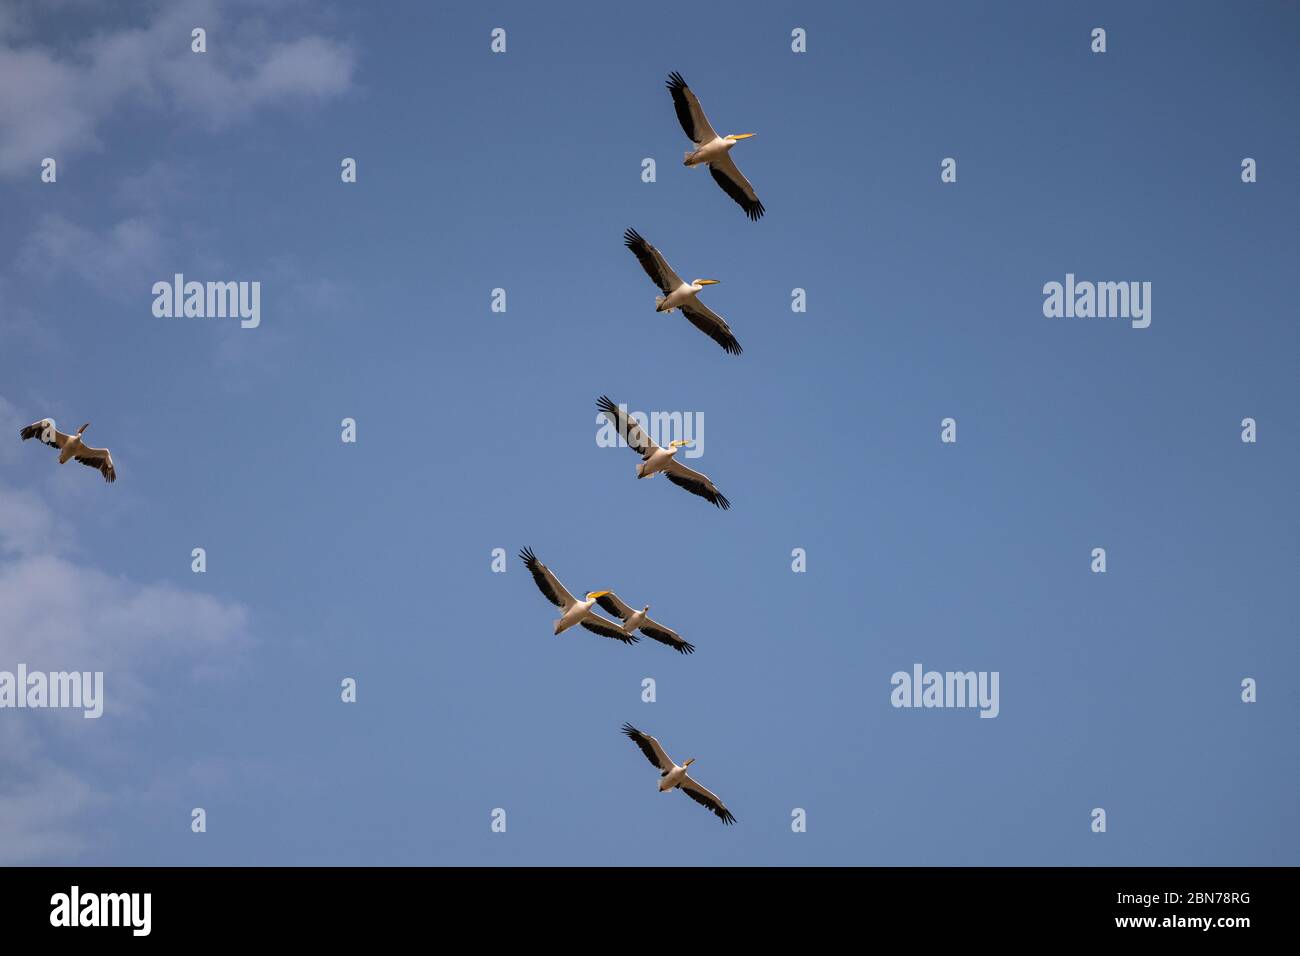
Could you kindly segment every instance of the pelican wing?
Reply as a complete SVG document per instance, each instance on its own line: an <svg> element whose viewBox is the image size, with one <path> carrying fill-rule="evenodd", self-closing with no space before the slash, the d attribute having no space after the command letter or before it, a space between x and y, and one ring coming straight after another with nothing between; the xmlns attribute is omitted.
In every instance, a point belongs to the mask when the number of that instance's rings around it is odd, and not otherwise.
<svg viewBox="0 0 1300 956"><path fill-rule="evenodd" d="M548 568L538 560L530 548L525 547L519 555L532 575L537 587L550 602L556 606L566 610L576 603L575 599Z"/></svg>
<svg viewBox="0 0 1300 956"><path fill-rule="evenodd" d="M671 771L675 765L655 738L640 731L628 723L624 723L621 731L638 746L650 762L663 773Z"/></svg>
<svg viewBox="0 0 1300 956"><path fill-rule="evenodd" d="M696 802L706 807L719 817L727 825L735 823L735 817L715 795L692 778L688 777L679 785L682 792Z"/></svg>
<svg viewBox="0 0 1300 956"><path fill-rule="evenodd" d="M663 472L668 480L724 510L730 509L730 501L722 495L708 477L691 469L683 464L674 457L668 463Z"/></svg>
<svg viewBox="0 0 1300 956"><path fill-rule="evenodd" d="M20 439L25 440L35 438L52 447L62 449L70 439L69 435L57 431L54 420L50 419L44 419L20 429Z"/></svg>
<svg viewBox="0 0 1300 956"><path fill-rule="evenodd" d="M698 147L717 139L718 135L707 119L695 94L686 84L680 73L675 71L669 75L667 87L672 97L676 114L685 133Z"/></svg>
<svg viewBox="0 0 1300 956"><path fill-rule="evenodd" d="M608 613L625 621L633 614L634 610L623 602L615 593L611 591L595 600Z"/></svg>
<svg viewBox="0 0 1300 956"><path fill-rule="evenodd" d="M670 267L661 253L634 229L630 228L624 232L624 245L634 253L644 270L666 296L685 284L678 274Z"/></svg>
<svg viewBox="0 0 1300 956"><path fill-rule="evenodd" d="M75 460L100 471L106 482L110 483L116 481L116 473L109 450L88 447L83 445L81 451L75 455Z"/></svg>
<svg viewBox="0 0 1300 956"><path fill-rule="evenodd" d="M683 314L695 327L705 333L716 342L729 354L739 355L743 350L726 321L697 299L688 301L680 307Z"/></svg>
<svg viewBox="0 0 1300 956"><path fill-rule="evenodd" d="M639 639L636 635L626 633L623 628L589 611L580 623L582 627L596 634L622 641L627 644L637 643Z"/></svg>
<svg viewBox="0 0 1300 956"><path fill-rule="evenodd" d="M765 207L758 199L752 186L739 170L729 154L709 164L709 169L713 178L730 197L739 204L750 219L756 221L765 213Z"/></svg>
<svg viewBox="0 0 1300 956"><path fill-rule="evenodd" d="M644 458L659 447L636 422L606 396L601 396L598 402L598 407L608 418L628 445Z"/></svg>
<svg viewBox="0 0 1300 956"><path fill-rule="evenodd" d="M674 631L647 617L639 627L641 632L651 639L669 646L681 653L686 654L693 653L695 649L693 645L685 641Z"/></svg>

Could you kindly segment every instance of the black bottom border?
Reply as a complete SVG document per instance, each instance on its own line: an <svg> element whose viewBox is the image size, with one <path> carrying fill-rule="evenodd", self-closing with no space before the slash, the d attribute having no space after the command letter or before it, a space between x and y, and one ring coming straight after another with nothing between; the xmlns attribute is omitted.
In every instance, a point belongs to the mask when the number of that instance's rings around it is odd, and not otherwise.
<svg viewBox="0 0 1300 956"><path fill-rule="evenodd" d="M741 940L785 928L797 932L846 930L858 936L884 930L978 939L1092 936L1213 940L1219 945L1255 931L1282 931L1290 920L1283 910L1296 876L1295 868L564 868L32 868L0 870L0 906L6 938L125 939L143 936L144 895L148 894L148 939L374 941L454 924L507 934L565 925L584 934L602 928L635 936L708 925ZM84 926L84 922L114 921L119 926Z"/></svg>

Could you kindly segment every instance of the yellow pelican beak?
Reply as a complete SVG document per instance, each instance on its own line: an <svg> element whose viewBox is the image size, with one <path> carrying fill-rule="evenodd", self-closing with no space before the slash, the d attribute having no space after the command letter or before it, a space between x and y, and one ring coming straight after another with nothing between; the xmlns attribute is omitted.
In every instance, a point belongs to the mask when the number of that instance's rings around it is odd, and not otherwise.
<svg viewBox="0 0 1300 956"><path fill-rule="evenodd" d="M710 279L698 279L697 284L701 285L705 285L720 284L720 280Z"/></svg>
<svg viewBox="0 0 1300 956"><path fill-rule="evenodd" d="M588 600L593 600L611 593L611 591L605 590L603 591L590 592L586 595Z"/></svg>
<svg viewBox="0 0 1300 956"><path fill-rule="evenodd" d="M744 133L742 134L730 134L727 138L737 141L758 135L755 133Z"/></svg>

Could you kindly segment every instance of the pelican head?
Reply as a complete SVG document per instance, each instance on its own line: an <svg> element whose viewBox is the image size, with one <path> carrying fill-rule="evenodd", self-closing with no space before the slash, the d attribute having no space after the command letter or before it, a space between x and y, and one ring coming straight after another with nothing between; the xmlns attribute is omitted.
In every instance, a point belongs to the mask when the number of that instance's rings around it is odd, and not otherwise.
<svg viewBox="0 0 1300 956"><path fill-rule="evenodd" d="M700 278L695 280L692 284L696 286L706 286L720 283L720 280L712 279Z"/></svg>
<svg viewBox="0 0 1300 956"><path fill-rule="evenodd" d="M741 134L729 134L724 138L734 142L755 136L755 133L743 133Z"/></svg>
<svg viewBox="0 0 1300 956"><path fill-rule="evenodd" d="M586 596L586 600L593 600L608 595L613 592L606 590L596 591L588 592Z"/></svg>
<svg viewBox="0 0 1300 956"><path fill-rule="evenodd" d="M87 422L80 427L77 432L78 436L82 434L87 430L91 423Z"/></svg>
<svg viewBox="0 0 1300 956"><path fill-rule="evenodd" d="M696 758L689 758L683 765L683 769L687 768L694 763Z"/></svg>

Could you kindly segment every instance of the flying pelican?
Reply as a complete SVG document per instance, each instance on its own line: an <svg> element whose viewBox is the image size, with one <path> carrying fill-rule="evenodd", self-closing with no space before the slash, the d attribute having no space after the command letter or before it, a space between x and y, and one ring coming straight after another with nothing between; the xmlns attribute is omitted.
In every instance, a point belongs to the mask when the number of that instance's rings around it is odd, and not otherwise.
<svg viewBox="0 0 1300 956"><path fill-rule="evenodd" d="M57 431L54 420L46 418L20 429L20 436L22 440L37 438L43 443L60 450L59 464L63 464L72 459L99 470L106 482L114 482L116 478L115 468L109 450L88 446L83 441L82 436L91 423L83 424L73 436Z"/></svg>
<svg viewBox="0 0 1300 956"><path fill-rule="evenodd" d="M531 573L538 588L548 600L563 611L561 617L554 622L554 634L558 635L576 624L599 635L616 639L628 644L637 643L639 638L618 625L603 618L591 611L597 599L611 593L606 591L589 592L584 601L579 601L570 594L549 569L537 559L531 548L525 548L520 552L520 556Z"/></svg>
<svg viewBox="0 0 1300 956"><path fill-rule="evenodd" d="M757 221L766 210L748 181L728 154L736 142L757 135L750 133L719 135L708 121L695 94L686 84L679 72L669 74L668 86L681 127L697 148L685 153L684 166L691 167L706 163L714 179L731 198L737 202L751 220Z"/></svg>
<svg viewBox="0 0 1300 956"><path fill-rule="evenodd" d="M624 235L624 245L634 253L644 270L665 295L656 297L656 312L670 313L679 308L688 321L715 341L728 353L738 355L743 351L728 324L719 316L698 300L697 296L704 286L720 283L715 279L696 279L690 283L685 283L668 264L661 253L634 229L628 228Z"/></svg>
<svg viewBox="0 0 1300 956"><path fill-rule="evenodd" d="M691 469L675 458L678 448L691 443L690 439L670 441L668 448L661 448L621 409L606 396L598 398L598 407L612 423L628 445L642 457L642 462L637 467L637 479L649 477L662 472L669 481L725 510L730 508L730 501L721 494L708 477Z"/></svg>
<svg viewBox="0 0 1300 956"><path fill-rule="evenodd" d="M679 789L693 800L709 809L728 825L735 823L735 817L715 795L689 776L687 769L696 760L692 757L679 767L672 761L655 738L643 733L626 722L621 731L636 743L652 764L662 772L658 789L661 793Z"/></svg>
<svg viewBox="0 0 1300 956"><path fill-rule="evenodd" d="M648 617L649 603L639 610L635 610L626 604L612 591L605 591L596 599L601 608L610 614L622 620L624 632L631 633L639 629L647 637L671 647L683 654L694 653L694 646L681 638L675 631L660 624Z"/></svg>

